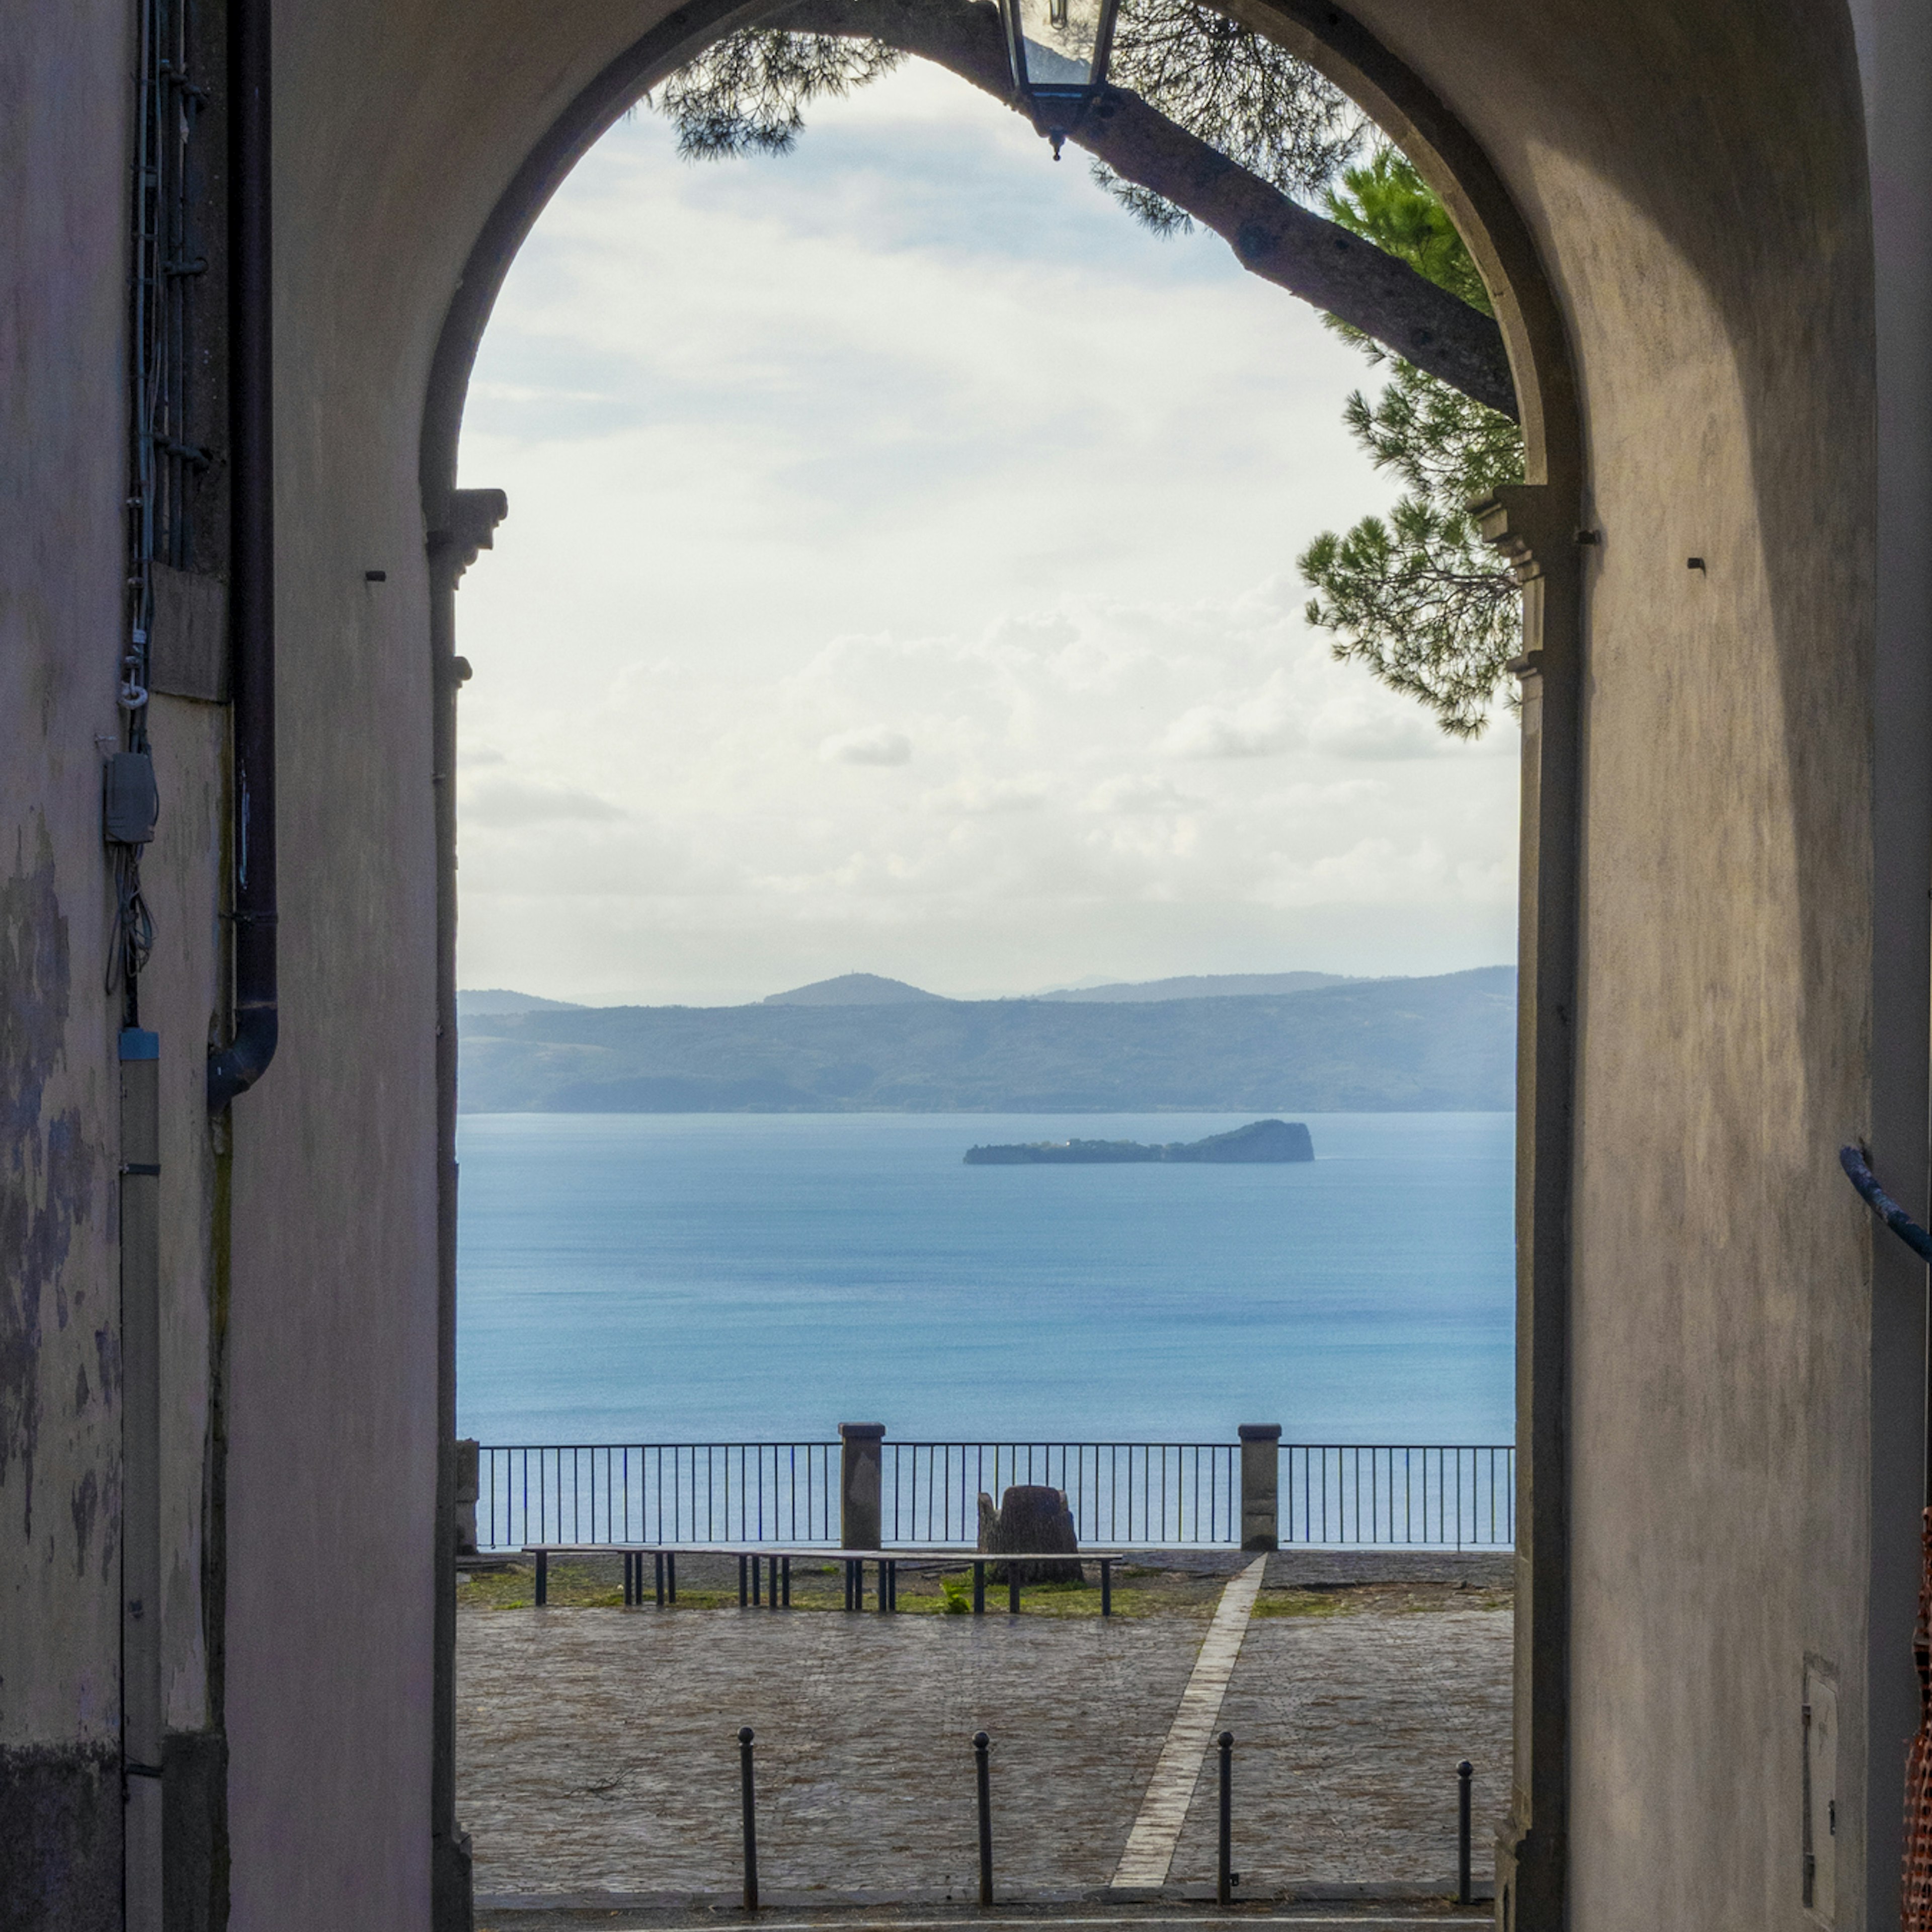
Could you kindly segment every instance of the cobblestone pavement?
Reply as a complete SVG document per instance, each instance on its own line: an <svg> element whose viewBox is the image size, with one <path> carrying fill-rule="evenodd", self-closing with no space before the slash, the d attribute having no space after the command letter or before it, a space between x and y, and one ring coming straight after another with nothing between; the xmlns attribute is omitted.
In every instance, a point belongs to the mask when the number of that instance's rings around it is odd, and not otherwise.
<svg viewBox="0 0 1932 1932"><path fill-rule="evenodd" d="M1485 1880L1493 1870L1493 1842L1508 1809L1511 1716L1511 1618L1506 1610L1255 1618L1221 1709L1220 1726L1235 1736L1234 1862L1246 1894L1268 1897L1292 1886L1375 1880L1453 1887L1456 1856L1457 1760L1467 1756L1476 1767L1472 1820L1473 1868ZM1173 1864L1171 1882L1213 1878L1216 1862L1216 1782L1213 1765L1205 1766Z"/></svg>
<svg viewBox="0 0 1932 1932"><path fill-rule="evenodd" d="M479 1898L672 1900L735 1894L740 1879L736 1728L757 1730L760 1875L766 1898L969 1899L976 1873L970 1734L982 1726L994 1736L995 1862L1003 1897L1094 1893L1111 1878L1205 1628L1196 1617L1063 1619L578 1609L463 1612L459 1618L459 1811L474 1840ZM1447 1883L1454 1870L1456 1759L1478 1762L1478 1867L1484 1869L1508 1762L1509 1618L1505 1611L1262 1618L1251 1623L1222 1714L1238 1743L1235 1863L1250 1898L1308 1882ZM1198 1784L1170 1882L1212 1878L1214 1789L1211 1765Z"/></svg>

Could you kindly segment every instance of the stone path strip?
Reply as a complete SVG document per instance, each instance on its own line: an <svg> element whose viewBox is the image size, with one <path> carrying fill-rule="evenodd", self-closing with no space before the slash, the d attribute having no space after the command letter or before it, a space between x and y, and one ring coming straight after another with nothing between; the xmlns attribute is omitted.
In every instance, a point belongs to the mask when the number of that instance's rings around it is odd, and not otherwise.
<svg viewBox="0 0 1932 1932"><path fill-rule="evenodd" d="M1223 1698L1234 1668L1268 1564L1265 1556L1254 1560L1226 1586L1194 1664L1112 1880L1114 1888L1146 1888L1164 1886L1188 1814L1204 1754L1212 1743Z"/></svg>

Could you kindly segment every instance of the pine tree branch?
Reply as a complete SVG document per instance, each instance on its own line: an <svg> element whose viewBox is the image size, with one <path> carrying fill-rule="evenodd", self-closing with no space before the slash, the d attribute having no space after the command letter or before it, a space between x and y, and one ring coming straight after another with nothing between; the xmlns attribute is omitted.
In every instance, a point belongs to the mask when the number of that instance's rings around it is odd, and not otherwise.
<svg viewBox="0 0 1932 1932"><path fill-rule="evenodd" d="M1502 333L1495 322L1391 255L1295 202L1124 89L1112 89L1069 138L1124 178L1162 196L1226 239L1244 268L1364 332L1403 359L1512 420L1519 414ZM786 31L869 38L943 67L997 98L1017 106L996 10L983 0L806 0L764 23Z"/></svg>

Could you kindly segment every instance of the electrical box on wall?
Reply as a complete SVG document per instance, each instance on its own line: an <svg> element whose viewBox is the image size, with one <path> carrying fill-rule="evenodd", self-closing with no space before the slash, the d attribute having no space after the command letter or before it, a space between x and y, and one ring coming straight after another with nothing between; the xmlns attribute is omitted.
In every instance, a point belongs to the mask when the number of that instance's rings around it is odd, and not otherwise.
<svg viewBox="0 0 1932 1932"><path fill-rule="evenodd" d="M112 753L104 763L104 836L109 843L132 846L146 844L153 839L160 806L153 765L148 752L123 751Z"/></svg>
<svg viewBox="0 0 1932 1932"><path fill-rule="evenodd" d="M1829 1928L1835 1924L1836 1881L1835 1850L1839 1826L1837 1771L1838 1741L1835 1672L1821 1659L1808 1656L1804 1673L1803 1737L1802 1903L1816 1922Z"/></svg>

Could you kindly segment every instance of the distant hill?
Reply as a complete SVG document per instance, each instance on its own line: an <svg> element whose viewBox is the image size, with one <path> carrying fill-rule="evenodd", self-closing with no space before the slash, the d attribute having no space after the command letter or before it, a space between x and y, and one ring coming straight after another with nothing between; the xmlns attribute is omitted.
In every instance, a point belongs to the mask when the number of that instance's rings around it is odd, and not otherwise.
<svg viewBox="0 0 1932 1932"><path fill-rule="evenodd" d="M1514 969L1500 966L1436 977L1352 982L1284 994L1142 1002L955 1001L931 998L856 1006L765 1003L747 1006L543 1009L467 1019L461 1040L460 1103L465 1112L1042 1112L1194 1111L1265 1114L1340 1111L1506 1109L1514 1105Z"/></svg>
<svg viewBox="0 0 1932 1932"><path fill-rule="evenodd" d="M458 989L457 998L459 1020L537 1010L586 1010L576 1004L549 999L506 989Z"/></svg>
<svg viewBox="0 0 1932 1932"><path fill-rule="evenodd" d="M946 1004L943 997L896 980L867 974L852 973L767 996L761 1004L768 1006L875 1006L928 1002Z"/></svg>
<svg viewBox="0 0 1932 1932"><path fill-rule="evenodd" d="M1058 990L1036 996L1042 1000L1059 1002L1147 1004L1184 999L1256 996L1298 992L1330 986L1352 983L1349 976L1305 971L1269 974L1196 975L1142 982L1114 982Z"/></svg>

